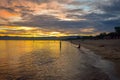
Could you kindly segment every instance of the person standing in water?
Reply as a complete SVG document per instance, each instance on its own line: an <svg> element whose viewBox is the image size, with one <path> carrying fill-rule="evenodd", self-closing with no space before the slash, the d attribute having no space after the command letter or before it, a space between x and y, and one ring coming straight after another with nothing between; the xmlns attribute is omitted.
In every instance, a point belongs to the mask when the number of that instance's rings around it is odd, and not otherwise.
<svg viewBox="0 0 120 80"><path fill-rule="evenodd" d="M78 46L79 50L81 47L80 43Z"/></svg>

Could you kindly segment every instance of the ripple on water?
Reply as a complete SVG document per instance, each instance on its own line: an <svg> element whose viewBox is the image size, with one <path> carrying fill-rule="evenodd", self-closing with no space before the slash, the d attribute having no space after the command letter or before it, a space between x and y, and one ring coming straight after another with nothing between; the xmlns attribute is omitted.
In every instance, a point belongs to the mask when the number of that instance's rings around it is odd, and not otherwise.
<svg viewBox="0 0 120 80"><path fill-rule="evenodd" d="M110 80L108 74L106 73L106 69L107 71L111 71L111 67L109 67L113 64L104 61L101 57L96 55L92 52L84 48L81 50L80 51L73 47L70 43L66 42L61 42L62 46L58 44L58 42L41 42L37 41L39 42L28 42L34 44L34 43L38 45L34 48L34 49L29 52L25 54L22 54L22 53L17 56L13 56L9 55L11 58L8 57L6 61L2 62L0 62L0 79L3 80ZM25 50L27 50L25 46ZM27 48L29 47L28 45ZM46 48L47 46L47 50ZM60 46L60 50L59 48ZM56 56L57 54L57 58ZM40 45L42 46L39 46ZM12 58L14 59L11 59ZM18 61L15 61L16 60ZM108 68L110 69L107 69Z"/></svg>

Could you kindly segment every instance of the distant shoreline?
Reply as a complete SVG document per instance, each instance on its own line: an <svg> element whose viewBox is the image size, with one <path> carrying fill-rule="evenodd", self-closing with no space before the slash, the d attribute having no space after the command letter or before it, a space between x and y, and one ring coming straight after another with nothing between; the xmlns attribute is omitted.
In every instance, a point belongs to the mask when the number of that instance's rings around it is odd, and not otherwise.
<svg viewBox="0 0 120 80"><path fill-rule="evenodd" d="M18 37L14 36L16 37L4 36L0 36L0 40L74 40L79 38L79 36L64 36L58 37L54 36L46 37Z"/></svg>

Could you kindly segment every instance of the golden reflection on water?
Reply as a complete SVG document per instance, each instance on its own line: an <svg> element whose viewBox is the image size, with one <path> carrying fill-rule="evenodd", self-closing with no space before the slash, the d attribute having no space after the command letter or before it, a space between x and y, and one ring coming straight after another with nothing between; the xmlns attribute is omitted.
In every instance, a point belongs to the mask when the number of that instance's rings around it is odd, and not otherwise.
<svg viewBox="0 0 120 80"><path fill-rule="evenodd" d="M35 74L40 71L36 68L40 66L36 66L39 65L49 62L47 61L52 61L54 59L58 58L60 55L60 41L41 41L43 40L37 41L27 40L23 41L17 40L1 40L0 43L0 80L8 80L9 78L13 79L12 77L14 77L14 79L18 77L22 75L26 76L26 74L28 75L32 74L33 76L33 72ZM22 79L24 79L23 77ZM36 69L38 70L35 70Z"/></svg>
<svg viewBox="0 0 120 80"><path fill-rule="evenodd" d="M19 41L15 40L17 41L13 40L1 40L0 43L1 47L0 45L0 59L3 60L4 63L4 59L8 59L8 57L13 57L11 58L16 57L17 57L17 58L25 54L30 54L31 52L38 51L43 51L44 54L45 50L47 52L48 51L50 56L53 57L59 57L60 43L59 41Z"/></svg>
<svg viewBox="0 0 120 80"><path fill-rule="evenodd" d="M41 41L29 40L24 40L26 41L20 40L0 40L0 80L93 80L94 76L96 80L109 80L106 74L103 73L99 68L95 67L96 63L100 62L99 63L98 65L103 66L103 64L108 64L106 63L102 63L100 58L99 57L99 56L93 54L87 51L87 53L83 53L79 51L76 47L72 45L68 42L62 41L52 41L48 40L44 41L40 40ZM110 70L108 65L105 65L105 70ZM98 79L100 78L105 78L103 79Z"/></svg>

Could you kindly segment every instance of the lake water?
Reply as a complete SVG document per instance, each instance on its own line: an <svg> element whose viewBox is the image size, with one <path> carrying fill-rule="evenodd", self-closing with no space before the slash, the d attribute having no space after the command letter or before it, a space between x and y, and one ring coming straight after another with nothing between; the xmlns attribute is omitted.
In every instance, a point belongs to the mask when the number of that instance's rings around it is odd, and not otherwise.
<svg viewBox="0 0 120 80"><path fill-rule="evenodd" d="M76 48L76 45L74 45L68 42L64 41L57 41L51 40L53 41L47 40L44 41L40 40L35 41L29 40L5 40L1 40L0 43L0 80L117 80L114 74L114 64L111 62L104 60L102 60L100 56L96 55L92 52L87 49L83 48L80 50Z"/></svg>

